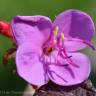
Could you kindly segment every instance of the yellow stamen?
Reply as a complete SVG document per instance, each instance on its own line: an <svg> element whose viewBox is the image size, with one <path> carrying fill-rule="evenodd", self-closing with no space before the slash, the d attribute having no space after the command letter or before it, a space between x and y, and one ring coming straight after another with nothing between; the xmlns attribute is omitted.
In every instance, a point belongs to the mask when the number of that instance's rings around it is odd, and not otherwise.
<svg viewBox="0 0 96 96"><path fill-rule="evenodd" d="M62 31L61 36L62 42L64 42L64 37L65 39L64 34Z"/></svg>
<svg viewBox="0 0 96 96"><path fill-rule="evenodd" d="M59 27L57 25L54 31L54 36L57 36L58 34Z"/></svg>

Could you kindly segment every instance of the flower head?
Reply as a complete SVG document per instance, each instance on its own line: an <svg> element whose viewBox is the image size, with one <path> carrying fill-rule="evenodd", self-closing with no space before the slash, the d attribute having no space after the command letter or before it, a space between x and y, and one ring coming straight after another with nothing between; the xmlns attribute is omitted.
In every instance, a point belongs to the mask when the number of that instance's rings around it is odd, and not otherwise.
<svg viewBox="0 0 96 96"><path fill-rule="evenodd" d="M85 13L78 10L67 10L56 17L55 21L52 24L52 22L48 17L42 16L18 16L14 17L11 24L12 26L13 35L17 45L18 45L18 49L16 55L16 61L17 71L19 75L29 83L40 86L45 84L50 80L59 85L66 86L68 86L81 83L82 82L87 79L90 73L90 61L88 57L78 51L88 46L95 50L94 46L90 42L94 34L94 25L92 20L90 16Z"/></svg>

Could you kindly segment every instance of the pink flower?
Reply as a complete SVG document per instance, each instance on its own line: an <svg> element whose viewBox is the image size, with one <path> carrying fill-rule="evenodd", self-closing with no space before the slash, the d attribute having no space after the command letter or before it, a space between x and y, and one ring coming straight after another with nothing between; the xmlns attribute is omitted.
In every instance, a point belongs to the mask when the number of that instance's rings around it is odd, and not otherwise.
<svg viewBox="0 0 96 96"><path fill-rule="evenodd" d="M55 21L52 24L52 22L48 17L42 16L17 16L13 18L11 25L12 25L13 35L17 45L18 45L18 49L16 55L16 61L17 71L20 77L21 77L29 83L31 84L38 85L40 86L45 84L50 80L59 85L66 86L68 86L81 83L82 82L87 79L90 73L90 62L89 58L85 55L79 52L78 51L88 46L95 50L94 46L90 43L91 40L94 34L94 25L92 20L90 16L85 13L78 10L67 10L56 17Z"/></svg>

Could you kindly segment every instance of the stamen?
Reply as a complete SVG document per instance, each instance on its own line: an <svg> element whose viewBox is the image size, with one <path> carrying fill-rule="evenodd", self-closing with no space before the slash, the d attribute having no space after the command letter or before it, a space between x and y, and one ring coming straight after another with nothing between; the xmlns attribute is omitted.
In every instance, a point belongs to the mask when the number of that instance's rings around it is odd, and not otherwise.
<svg viewBox="0 0 96 96"><path fill-rule="evenodd" d="M67 59L73 57L71 56L64 56L62 53L62 49L59 53L58 51L58 56L59 54L62 58Z"/></svg>
<svg viewBox="0 0 96 96"><path fill-rule="evenodd" d="M69 58L67 59L70 64L76 67L80 67L79 66L75 64L71 58ZM66 57L68 57L67 53L66 52L65 48L63 48L63 52Z"/></svg>
<svg viewBox="0 0 96 96"><path fill-rule="evenodd" d="M82 42L84 43L94 50L95 52L96 50L96 49L91 43L84 41Z"/></svg>
<svg viewBox="0 0 96 96"><path fill-rule="evenodd" d="M64 45L62 49L60 49L61 53L61 55L65 60L65 57L69 57L70 58L66 58L67 62L75 67L77 67L78 69L79 66L75 64L71 58L73 56L68 56L67 52L66 51ZM62 55L62 53L63 53L63 54Z"/></svg>
<svg viewBox="0 0 96 96"><path fill-rule="evenodd" d="M64 38L65 40L64 34L62 31L61 36L62 41L64 44Z"/></svg>
<svg viewBox="0 0 96 96"><path fill-rule="evenodd" d="M53 32L54 33L52 42L52 46L55 46L57 42L57 37L59 29L59 28L60 27L56 26Z"/></svg>
<svg viewBox="0 0 96 96"><path fill-rule="evenodd" d="M55 78L54 78L53 74L55 74L56 76L62 80L67 83L67 80L66 80L63 78L57 73L55 71L52 70L51 71L49 67L50 67L51 64L55 66L58 66L58 67L68 67L69 64L62 64L57 60L57 58L55 58L56 59L57 63L56 62L52 63L51 56L49 57L50 60L47 60L46 56L45 56L43 54L40 56L40 58L39 58L40 61L41 62L43 63L43 67L45 72L44 75L45 78L44 79L45 82L47 82L47 75L50 74L51 78L55 80ZM56 64L55 63L56 63Z"/></svg>
<svg viewBox="0 0 96 96"><path fill-rule="evenodd" d="M68 83L68 81L66 80L54 71L51 71L50 69L50 75L55 81L55 79L52 74L53 73L59 78L65 82Z"/></svg>
<svg viewBox="0 0 96 96"><path fill-rule="evenodd" d="M55 38L58 34L59 27L57 26L56 25L54 32L53 30L54 33Z"/></svg>

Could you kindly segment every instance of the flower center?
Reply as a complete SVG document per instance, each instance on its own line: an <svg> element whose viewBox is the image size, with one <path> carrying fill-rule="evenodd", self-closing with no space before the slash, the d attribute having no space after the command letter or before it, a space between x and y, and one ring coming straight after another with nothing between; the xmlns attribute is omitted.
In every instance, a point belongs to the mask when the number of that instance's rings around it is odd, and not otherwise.
<svg viewBox="0 0 96 96"><path fill-rule="evenodd" d="M61 47L64 42L64 37L65 39L64 34L65 33L61 32L60 37L58 33L59 27L57 25L53 31L53 35L51 41L51 43L45 45L44 49L43 47L43 53L46 55L48 55L55 49L59 47L57 46L61 45ZM60 43L61 43L62 44L60 44ZM46 47L46 45L47 45L47 46Z"/></svg>
<svg viewBox="0 0 96 96"><path fill-rule="evenodd" d="M48 49L46 46L44 49L43 47L43 52L45 55L49 55L53 50L53 48L52 47L48 47Z"/></svg>

